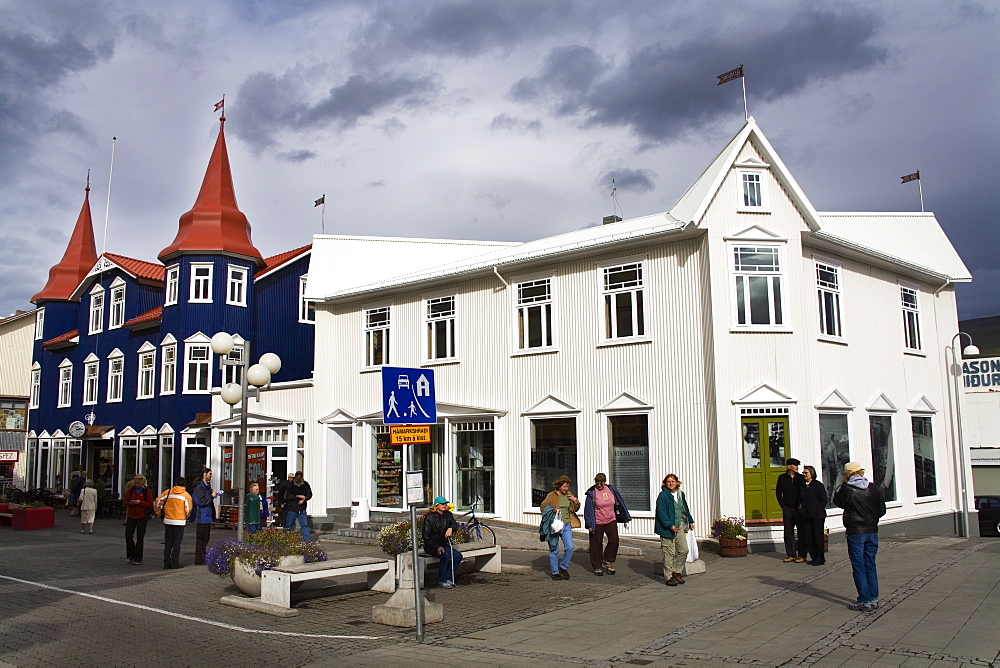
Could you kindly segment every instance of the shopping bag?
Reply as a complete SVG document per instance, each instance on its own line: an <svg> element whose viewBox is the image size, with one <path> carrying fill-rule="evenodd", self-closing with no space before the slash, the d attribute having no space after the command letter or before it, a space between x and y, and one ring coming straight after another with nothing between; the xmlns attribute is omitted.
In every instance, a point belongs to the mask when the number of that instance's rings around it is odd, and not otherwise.
<svg viewBox="0 0 1000 668"><path fill-rule="evenodd" d="M699 554L697 541L692 531L686 532L686 537L688 549L688 553L686 558L686 562L693 562L699 560Z"/></svg>

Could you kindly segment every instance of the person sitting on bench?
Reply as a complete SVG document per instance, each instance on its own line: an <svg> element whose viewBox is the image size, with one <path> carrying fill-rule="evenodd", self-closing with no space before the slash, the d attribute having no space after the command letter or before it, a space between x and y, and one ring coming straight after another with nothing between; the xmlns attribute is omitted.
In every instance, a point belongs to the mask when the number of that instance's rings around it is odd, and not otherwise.
<svg viewBox="0 0 1000 668"><path fill-rule="evenodd" d="M452 546L449 539L458 527L453 515L449 509L449 503L444 496L439 496L434 499L434 504L429 510L424 519L423 530L424 550L428 555L437 557L439 561L439 581L442 588L451 589L455 583L454 573L462 560L462 554Z"/></svg>

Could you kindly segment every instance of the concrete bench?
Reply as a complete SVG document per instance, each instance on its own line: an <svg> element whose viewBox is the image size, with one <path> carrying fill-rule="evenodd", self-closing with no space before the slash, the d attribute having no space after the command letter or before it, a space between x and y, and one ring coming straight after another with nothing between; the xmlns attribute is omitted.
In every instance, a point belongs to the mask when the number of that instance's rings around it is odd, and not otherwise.
<svg viewBox="0 0 1000 668"><path fill-rule="evenodd" d="M368 589L389 593L395 592L395 564L392 560L372 558L353 558L310 563L266 570L261 573L261 602L285 608L291 608L291 587L292 583L316 579L329 578L362 573L367 573Z"/></svg>
<svg viewBox="0 0 1000 668"><path fill-rule="evenodd" d="M502 572L502 551L500 546L472 547L463 550L461 545L456 547L463 556L463 563L473 563L473 570L498 574ZM438 564L439 558L421 554L421 562L425 565Z"/></svg>

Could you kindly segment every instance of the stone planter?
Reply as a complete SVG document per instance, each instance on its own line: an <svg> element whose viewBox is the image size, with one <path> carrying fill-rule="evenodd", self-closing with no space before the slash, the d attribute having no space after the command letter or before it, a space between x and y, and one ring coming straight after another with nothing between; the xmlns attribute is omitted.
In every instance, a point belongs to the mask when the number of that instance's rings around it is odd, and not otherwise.
<svg viewBox="0 0 1000 668"><path fill-rule="evenodd" d="M10 509L11 515L11 529L32 530L37 529L54 528L54 509L51 507L30 508L22 507Z"/></svg>
<svg viewBox="0 0 1000 668"><path fill-rule="evenodd" d="M246 567L241 560L237 557L232 574L230 573L234 583L240 591L248 597L257 598L261 597L261 576L255 572L253 568ZM279 567L300 565L305 563L305 558L301 555L282 556L279 560ZM292 590L294 591L301 583L293 583Z"/></svg>
<svg viewBox="0 0 1000 668"><path fill-rule="evenodd" d="M9 508L11 504L6 502L0 504L0 526L10 526L11 522L11 517L7 516L11 512Z"/></svg>
<svg viewBox="0 0 1000 668"><path fill-rule="evenodd" d="M744 557L748 555L748 543L746 539L739 540L733 539L719 538L720 552L720 556L725 557Z"/></svg>

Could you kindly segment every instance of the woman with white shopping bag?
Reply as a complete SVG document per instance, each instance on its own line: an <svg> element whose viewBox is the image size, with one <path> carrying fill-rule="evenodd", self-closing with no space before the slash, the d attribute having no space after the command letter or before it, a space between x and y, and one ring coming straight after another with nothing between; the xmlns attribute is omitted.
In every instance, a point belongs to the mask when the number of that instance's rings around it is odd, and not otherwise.
<svg viewBox="0 0 1000 668"><path fill-rule="evenodd" d="M676 474L670 473L664 478L662 488L657 500L654 530L660 536L664 562L664 574L667 586L676 586L685 583L682 572L688 552L688 546L685 534L694 528L694 520L690 512L684 493L680 489L681 482Z"/></svg>

